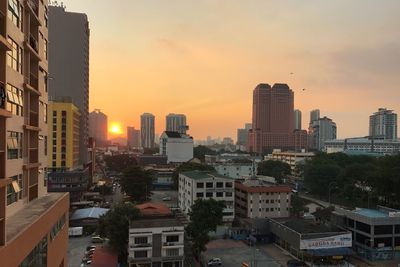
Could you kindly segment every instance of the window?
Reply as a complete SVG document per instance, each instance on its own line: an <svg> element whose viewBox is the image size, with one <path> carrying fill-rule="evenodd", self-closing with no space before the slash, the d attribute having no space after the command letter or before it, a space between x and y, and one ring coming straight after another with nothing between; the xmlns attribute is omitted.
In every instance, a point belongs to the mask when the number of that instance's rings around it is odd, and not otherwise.
<svg viewBox="0 0 400 267"><path fill-rule="evenodd" d="M273 198L271 201L271 204L275 203L274 202Z"/></svg>
<svg viewBox="0 0 400 267"><path fill-rule="evenodd" d="M168 236L166 237L166 241L167 243L174 242L179 242L179 236L177 235L170 235L172 236Z"/></svg>
<svg viewBox="0 0 400 267"><path fill-rule="evenodd" d="M174 257L179 256L179 249L177 248L173 248L175 249L167 249L166 252L166 256L169 257Z"/></svg>
<svg viewBox="0 0 400 267"><path fill-rule="evenodd" d="M46 60L48 60L48 43L47 39L44 39L44 55Z"/></svg>
<svg viewBox="0 0 400 267"><path fill-rule="evenodd" d="M204 193L200 192L199 191L196 195L196 197L200 198L204 197Z"/></svg>
<svg viewBox="0 0 400 267"><path fill-rule="evenodd" d="M49 8L45 7L44 18L44 22L46 23L44 23L46 28L48 28L48 9Z"/></svg>
<svg viewBox="0 0 400 267"><path fill-rule="evenodd" d="M48 105L45 103L43 103L43 120L46 124L48 120L47 121L48 111Z"/></svg>
<svg viewBox="0 0 400 267"><path fill-rule="evenodd" d="M21 188L22 185L23 187L22 174L21 174L19 175L18 175L11 177L12 181L12 183L8 185L7 186L7 205L9 205L15 202L17 202L18 199L22 199L22 196L23 192Z"/></svg>
<svg viewBox="0 0 400 267"><path fill-rule="evenodd" d="M147 258L147 250L143 250L145 251L135 251L134 254L134 258Z"/></svg>
<svg viewBox="0 0 400 267"><path fill-rule="evenodd" d="M47 156L48 142L48 137L46 136L44 136L44 155Z"/></svg>
<svg viewBox="0 0 400 267"><path fill-rule="evenodd" d="M48 73L44 71L44 91L47 92L48 92Z"/></svg>
<svg viewBox="0 0 400 267"><path fill-rule="evenodd" d="M53 227L50 233L51 240L55 240L54 239L63 227L64 227L66 219L65 221L65 215L63 215L56 223Z"/></svg>
<svg viewBox="0 0 400 267"><path fill-rule="evenodd" d="M216 197L223 197L223 192L217 192L216 195Z"/></svg>
<svg viewBox="0 0 400 267"><path fill-rule="evenodd" d="M13 114L19 116L23 116L23 108L24 104L23 99L23 90L17 88L9 84L8 83L6 87L7 89L7 110Z"/></svg>
<svg viewBox="0 0 400 267"><path fill-rule="evenodd" d="M15 159L22 158L22 133L8 131L7 147L7 151L8 159Z"/></svg>
<svg viewBox="0 0 400 267"><path fill-rule="evenodd" d="M135 237L134 242L136 244L147 244L148 242L148 238L146 237Z"/></svg>
<svg viewBox="0 0 400 267"><path fill-rule="evenodd" d="M204 188L204 183L197 183L197 188Z"/></svg>
<svg viewBox="0 0 400 267"><path fill-rule="evenodd" d="M57 111L53 111L53 117L57 117Z"/></svg>
<svg viewBox="0 0 400 267"><path fill-rule="evenodd" d="M223 188L223 182L217 182L216 185L217 188Z"/></svg>
<svg viewBox="0 0 400 267"><path fill-rule="evenodd" d="M23 14L22 10L22 6L19 2L18 0L9 0L8 3L8 13L7 11L8 17L13 23L16 27L22 30L22 14Z"/></svg>
<svg viewBox="0 0 400 267"><path fill-rule="evenodd" d="M19 47L17 43L13 40L10 38L8 38L8 41L12 47L12 49L11 51L7 51L7 65L16 71L20 73L22 73L22 55L23 51L21 47Z"/></svg>
<svg viewBox="0 0 400 267"><path fill-rule="evenodd" d="M225 186L228 188L232 188L232 182L226 182Z"/></svg>
<svg viewBox="0 0 400 267"><path fill-rule="evenodd" d="M20 265L21 267L30 266L47 266L47 234L39 243L29 254Z"/></svg>
<svg viewBox="0 0 400 267"><path fill-rule="evenodd" d="M225 195L227 197L232 197L232 192L226 192Z"/></svg>
<svg viewBox="0 0 400 267"><path fill-rule="evenodd" d="M207 182L206 184L206 188L213 188L213 183L211 182Z"/></svg>
<svg viewBox="0 0 400 267"><path fill-rule="evenodd" d="M206 192L206 197L213 197L213 192Z"/></svg>

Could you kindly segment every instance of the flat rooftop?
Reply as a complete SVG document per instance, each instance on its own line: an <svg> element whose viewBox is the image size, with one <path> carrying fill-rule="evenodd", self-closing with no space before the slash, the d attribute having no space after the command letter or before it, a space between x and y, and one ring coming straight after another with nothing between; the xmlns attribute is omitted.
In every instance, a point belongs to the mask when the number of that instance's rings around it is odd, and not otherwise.
<svg viewBox="0 0 400 267"><path fill-rule="evenodd" d="M25 205L21 210L6 219L6 239L8 243L10 241L31 224L39 218L51 207L59 200L64 197L66 193L51 193L40 198L34 200Z"/></svg>
<svg viewBox="0 0 400 267"><path fill-rule="evenodd" d="M381 210L377 210L371 209L362 208L354 211L355 213L366 217L373 218L387 218L389 217L389 213Z"/></svg>
<svg viewBox="0 0 400 267"><path fill-rule="evenodd" d="M183 226L183 225L179 220L174 217L170 216L172 217L154 217L150 218L146 217L134 219L134 220L130 222L130 229L134 228L138 229L145 228L169 227L174 226Z"/></svg>
<svg viewBox="0 0 400 267"><path fill-rule="evenodd" d="M303 219L295 218L291 218L287 221L282 223L284 225L299 233L304 234L329 233L333 233L342 232L344 231L336 227L329 227L323 224L321 224L317 223L312 220Z"/></svg>

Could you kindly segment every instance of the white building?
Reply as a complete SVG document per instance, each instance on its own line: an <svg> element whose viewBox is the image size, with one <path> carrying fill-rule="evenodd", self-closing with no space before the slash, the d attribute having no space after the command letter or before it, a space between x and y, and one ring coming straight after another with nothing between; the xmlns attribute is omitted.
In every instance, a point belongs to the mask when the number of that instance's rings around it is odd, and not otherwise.
<svg viewBox="0 0 400 267"><path fill-rule="evenodd" d="M179 207L184 214L188 215L191 207L197 199L214 199L218 201L224 201L226 206L223 212L223 222L232 222L234 218L234 179L222 176L216 173L197 171L191 171L189 172L184 172L179 174L179 186L178 203Z"/></svg>
<svg viewBox="0 0 400 267"><path fill-rule="evenodd" d="M194 145L192 136L187 135L176 132L164 131L160 138L160 155L167 155L167 163L180 163L190 161L193 157L193 151Z"/></svg>
<svg viewBox="0 0 400 267"><path fill-rule="evenodd" d="M378 139L393 140L397 139L397 114L392 111L385 108L380 108L377 112L373 113L370 117L369 124L369 136Z"/></svg>
<svg viewBox="0 0 400 267"><path fill-rule="evenodd" d="M217 163L213 165L218 174L228 177L236 179L249 177L252 175L253 171L253 165L250 161L250 163L237 163L227 162L225 163ZM257 169L257 162L254 167L256 171Z"/></svg>
<svg viewBox="0 0 400 267"><path fill-rule="evenodd" d="M395 154L400 152L400 139L392 140L375 139L363 138L352 138L348 139L325 141L325 151L328 153L334 153L341 152L361 154L366 153L390 154Z"/></svg>
<svg viewBox="0 0 400 267"><path fill-rule="evenodd" d="M312 152L283 152L279 150L274 150L271 155L266 156L266 160L275 160L283 162L289 164L291 168L293 174L294 171L295 173L296 167L300 164L304 164L306 160L308 160L315 156L316 155Z"/></svg>
<svg viewBox="0 0 400 267"><path fill-rule="evenodd" d="M130 222L129 233L129 255L128 259L130 267L149 267L153 266L166 267L183 267L184 253L184 227L172 214L171 210L164 203L145 203L137 206L142 215L134 220Z"/></svg>
<svg viewBox="0 0 400 267"><path fill-rule="evenodd" d="M324 117L317 120L314 120L310 125L309 131L311 135L312 139L312 147L315 149L319 150L323 150L324 148L324 143L327 141L336 139L337 133L337 128L336 123L332 121L332 119L325 117Z"/></svg>

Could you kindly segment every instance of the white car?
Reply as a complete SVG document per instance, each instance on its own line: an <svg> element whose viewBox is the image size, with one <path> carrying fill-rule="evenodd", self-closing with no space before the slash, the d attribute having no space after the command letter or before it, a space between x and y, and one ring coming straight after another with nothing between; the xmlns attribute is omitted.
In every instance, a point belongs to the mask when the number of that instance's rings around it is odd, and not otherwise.
<svg viewBox="0 0 400 267"><path fill-rule="evenodd" d="M207 266L221 266L222 264L222 262L220 258L214 258L210 260L209 259Z"/></svg>
<svg viewBox="0 0 400 267"><path fill-rule="evenodd" d="M162 200L165 201L171 201L172 200L171 197L167 196L165 197L163 197Z"/></svg>

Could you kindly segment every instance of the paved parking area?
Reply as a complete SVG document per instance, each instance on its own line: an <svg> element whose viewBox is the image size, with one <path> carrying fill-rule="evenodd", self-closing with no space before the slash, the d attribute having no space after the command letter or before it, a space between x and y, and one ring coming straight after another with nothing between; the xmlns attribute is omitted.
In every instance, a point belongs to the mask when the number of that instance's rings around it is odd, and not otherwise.
<svg viewBox="0 0 400 267"><path fill-rule="evenodd" d="M87 246L92 244L91 243L91 239L90 235L85 237L70 237L69 239L68 254L68 258L69 266L72 267L79 267L81 263L83 257Z"/></svg>
<svg viewBox="0 0 400 267"><path fill-rule="evenodd" d="M280 267L280 264L273 260L270 256L266 254L264 250L257 247L252 247L248 246L241 241L225 240L216 240L210 242L207 246L207 250L204 255L206 261L213 258L220 258L222 261L222 267L241 267L243 262L250 263L255 259L255 267Z"/></svg>
<svg viewBox="0 0 400 267"><path fill-rule="evenodd" d="M152 191L151 201L154 202L162 202L166 204L167 206L172 207L177 207L178 205L178 191L172 190L159 190L155 191ZM168 197L172 200L168 201L165 201L161 200L165 197Z"/></svg>

